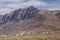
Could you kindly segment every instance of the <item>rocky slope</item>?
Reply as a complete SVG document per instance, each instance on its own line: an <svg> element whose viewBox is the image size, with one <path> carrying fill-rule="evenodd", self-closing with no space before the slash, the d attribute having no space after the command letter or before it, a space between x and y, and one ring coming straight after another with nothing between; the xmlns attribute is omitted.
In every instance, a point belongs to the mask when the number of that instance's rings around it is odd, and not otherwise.
<svg viewBox="0 0 60 40"><path fill-rule="evenodd" d="M60 31L60 10L48 11L50 10L39 10L36 8L32 6L28 7L30 8L20 9L13 11L9 14L7 14L0 16L0 34L11 33L17 33L21 31Z"/></svg>

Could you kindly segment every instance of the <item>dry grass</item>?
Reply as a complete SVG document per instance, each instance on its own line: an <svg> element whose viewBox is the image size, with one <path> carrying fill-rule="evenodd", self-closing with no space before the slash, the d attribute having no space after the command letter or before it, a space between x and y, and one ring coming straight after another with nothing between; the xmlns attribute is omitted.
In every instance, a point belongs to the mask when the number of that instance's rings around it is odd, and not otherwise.
<svg viewBox="0 0 60 40"><path fill-rule="evenodd" d="M0 40L60 40L60 33L55 33L53 34L43 34L45 35L39 34L35 35L31 35L19 36L12 36L4 37L0 37Z"/></svg>

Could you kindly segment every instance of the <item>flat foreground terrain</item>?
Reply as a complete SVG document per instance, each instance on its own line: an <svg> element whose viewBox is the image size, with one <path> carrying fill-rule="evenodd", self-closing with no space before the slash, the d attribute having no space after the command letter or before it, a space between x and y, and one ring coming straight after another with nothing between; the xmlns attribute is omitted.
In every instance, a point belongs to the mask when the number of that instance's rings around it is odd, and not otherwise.
<svg viewBox="0 0 60 40"><path fill-rule="evenodd" d="M60 32L55 32L57 33L47 34L42 34L30 35L18 36L5 36L7 37L3 36L5 37L0 37L0 40L60 40Z"/></svg>

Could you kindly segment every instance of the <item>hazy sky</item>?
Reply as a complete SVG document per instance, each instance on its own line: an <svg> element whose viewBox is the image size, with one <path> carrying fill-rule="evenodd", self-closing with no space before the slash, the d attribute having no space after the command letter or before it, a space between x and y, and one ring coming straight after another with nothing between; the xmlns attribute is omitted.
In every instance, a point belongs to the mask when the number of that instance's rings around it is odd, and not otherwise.
<svg viewBox="0 0 60 40"><path fill-rule="evenodd" d="M53 10L57 10L55 9L60 10L60 0L0 0L0 14L4 14L9 13L13 10L15 10L21 8L25 8L30 6L34 6L40 9L44 9Z"/></svg>

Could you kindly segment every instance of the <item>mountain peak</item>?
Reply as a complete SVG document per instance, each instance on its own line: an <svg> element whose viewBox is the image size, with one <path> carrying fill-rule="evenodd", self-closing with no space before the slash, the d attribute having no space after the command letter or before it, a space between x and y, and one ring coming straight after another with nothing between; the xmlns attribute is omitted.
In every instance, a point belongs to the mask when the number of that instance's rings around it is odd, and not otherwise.
<svg viewBox="0 0 60 40"><path fill-rule="evenodd" d="M30 6L29 8L36 8L34 6Z"/></svg>
<svg viewBox="0 0 60 40"><path fill-rule="evenodd" d="M27 8L31 10L33 9L34 10L39 10L33 6L31 6Z"/></svg>
<svg viewBox="0 0 60 40"><path fill-rule="evenodd" d="M17 33L21 31L27 31L27 30L30 31L31 30L31 31L34 31L35 30L35 31L55 31L55 30L57 31L57 30L60 30L60 11L59 12L58 11L57 12L56 11L38 10L38 9L32 6L30 6L29 8L25 8L25 9L18 9L18 10L13 11L9 14L4 15L2 17L0 17L0 26L1 28L0 28L0 32L1 34L3 33L4 35L5 33L15 33L15 32ZM58 20L57 18L59 18ZM36 30L36 29L38 29ZM16 31L15 30L16 30Z"/></svg>
<svg viewBox="0 0 60 40"><path fill-rule="evenodd" d="M36 8L32 6L28 7L30 8L24 9L19 9L11 12L10 15L4 15L2 18L2 22L5 23L8 21L18 21L26 19L29 19L35 16L39 10Z"/></svg>

